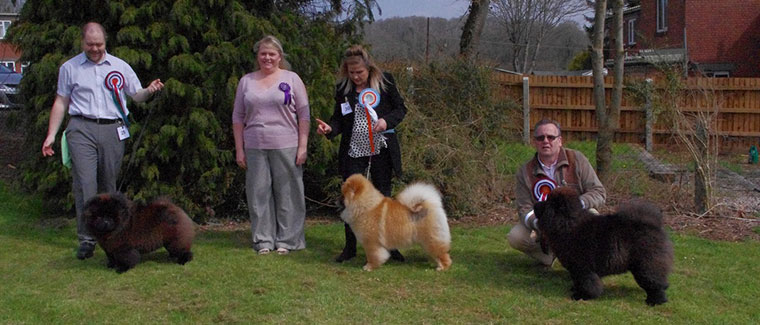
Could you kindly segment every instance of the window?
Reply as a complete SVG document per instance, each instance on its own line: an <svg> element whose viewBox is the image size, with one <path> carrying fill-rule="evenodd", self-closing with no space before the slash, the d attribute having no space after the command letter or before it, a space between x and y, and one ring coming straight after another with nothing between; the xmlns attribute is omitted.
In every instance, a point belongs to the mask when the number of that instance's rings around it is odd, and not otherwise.
<svg viewBox="0 0 760 325"><path fill-rule="evenodd" d="M726 78L730 77L730 72L728 71L715 71L707 74L709 75L707 76L718 78Z"/></svg>
<svg viewBox="0 0 760 325"><path fill-rule="evenodd" d="M0 39L4 39L7 31L10 27L11 25L11 21L5 20L0 20Z"/></svg>
<svg viewBox="0 0 760 325"><path fill-rule="evenodd" d="M2 65L13 71L17 71L15 69L15 62L13 61L0 61L0 65Z"/></svg>
<svg viewBox="0 0 760 325"><path fill-rule="evenodd" d="M21 72L22 74L29 68L29 64L28 62L26 63L22 63L21 66Z"/></svg>
<svg viewBox="0 0 760 325"><path fill-rule="evenodd" d="M667 14L668 0L657 0L657 32L662 32L667 31Z"/></svg>
<svg viewBox="0 0 760 325"><path fill-rule="evenodd" d="M629 45L633 45L636 43L635 40L635 19L632 19L628 21L628 43Z"/></svg>

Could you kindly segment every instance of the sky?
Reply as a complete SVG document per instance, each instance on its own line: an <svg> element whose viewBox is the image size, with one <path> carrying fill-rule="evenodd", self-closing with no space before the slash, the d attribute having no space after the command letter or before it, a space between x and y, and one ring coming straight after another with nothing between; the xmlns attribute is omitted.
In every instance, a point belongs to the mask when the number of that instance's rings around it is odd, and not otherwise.
<svg viewBox="0 0 760 325"><path fill-rule="evenodd" d="M382 11L382 15L378 15L377 9L375 12L375 19L378 20L396 17L418 16L425 17L459 18L465 14L471 1L467 0L376 0Z"/></svg>

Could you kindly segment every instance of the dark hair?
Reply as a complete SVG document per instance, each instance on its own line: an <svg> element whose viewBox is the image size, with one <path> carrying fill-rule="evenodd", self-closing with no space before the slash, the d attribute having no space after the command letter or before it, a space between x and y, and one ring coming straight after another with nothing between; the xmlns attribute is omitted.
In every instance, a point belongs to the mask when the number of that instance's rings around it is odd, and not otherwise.
<svg viewBox="0 0 760 325"><path fill-rule="evenodd" d="M557 121L552 119L544 118L535 124L534 129L534 134L539 127L548 124L552 124L557 128L558 132L557 136L561 136L561 129L560 125Z"/></svg>

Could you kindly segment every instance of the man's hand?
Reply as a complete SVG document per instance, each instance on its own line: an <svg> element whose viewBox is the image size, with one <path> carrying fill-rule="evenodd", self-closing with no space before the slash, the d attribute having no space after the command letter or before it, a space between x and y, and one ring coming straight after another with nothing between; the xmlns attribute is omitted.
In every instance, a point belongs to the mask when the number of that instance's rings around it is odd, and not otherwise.
<svg viewBox="0 0 760 325"><path fill-rule="evenodd" d="M148 92L152 94L163 89L164 85L159 78L151 82L147 88Z"/></svg>
<svg viewBox="0 0 760 325"><path fill-rule="evenodd" d="M50 136L50 134L44 141L43 145L42 146L42 155L46 157L51 156L55 154L55 152L52 148L52 146L55 142L55 135Z"/></svg>

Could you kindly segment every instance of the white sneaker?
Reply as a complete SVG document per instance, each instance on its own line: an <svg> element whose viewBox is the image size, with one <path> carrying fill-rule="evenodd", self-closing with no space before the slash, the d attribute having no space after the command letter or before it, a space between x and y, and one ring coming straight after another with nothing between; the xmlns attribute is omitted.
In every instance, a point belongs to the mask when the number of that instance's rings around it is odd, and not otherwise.
<svg viewBox="0 0 760 325"><path fill-rule="evenodd" d="M271 251L270 249L266 248L261 248L263 249L259 249L258 252L259 255L265 255L270 253Z"/></svg>
<svg viewBox="0 0 760 325"><path fill-rule="evenodd" d="M285 248L281 247L276 250L279 255L285 255L289 253L289 250Z"/></svg>

